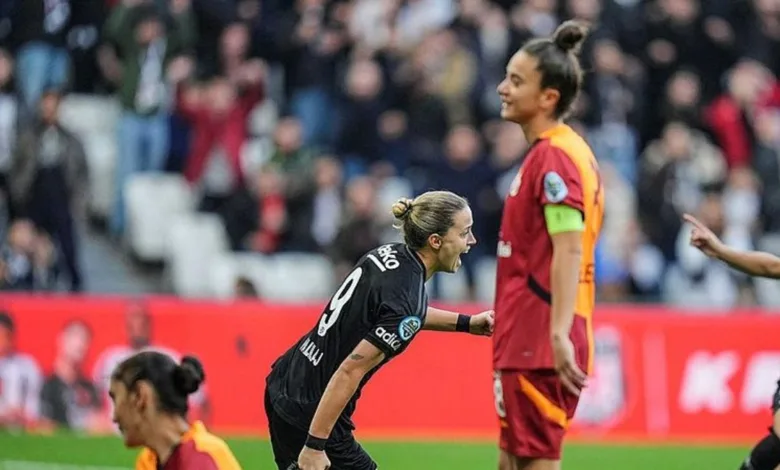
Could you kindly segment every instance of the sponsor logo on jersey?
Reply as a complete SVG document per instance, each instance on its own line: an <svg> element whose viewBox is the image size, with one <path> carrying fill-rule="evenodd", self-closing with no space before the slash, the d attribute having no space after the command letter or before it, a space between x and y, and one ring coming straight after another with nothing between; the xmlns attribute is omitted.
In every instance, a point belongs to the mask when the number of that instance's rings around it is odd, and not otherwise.
<svg viewBox="0 0 780 470"><path fill-rule="evenodd" d="M416 317L406 317L400 324L398 329L400 337L404 341L408 341L421 329L422 323L420 319Z"/></svg>
<svg viewBox="0 0 780 470"><path fill-rule="evenodd" d="M550 171L545 174L543 182L545 198L552 203L558 203L564 200L568 194L568 189L562 177L556 171Z"/></svg>
<svg viewBox="0 0 780 470"><path fill-rule="evenodd" d="M399 267L400 263L396 257L397 251L393 249L393 245L383 245L376 250L378 257L373 254L369 254L367 257L379 268L381 272L385 272L388 270L393 270Z"/></svg>
<svg viewBox="0 0 780 470"><path fill-rule="evenodd" d="M397 334L387 330L383 327L379 326L375 331L375 333L379 338L393 349L393 351L397 351L402 345L402 341Z"/></svg>

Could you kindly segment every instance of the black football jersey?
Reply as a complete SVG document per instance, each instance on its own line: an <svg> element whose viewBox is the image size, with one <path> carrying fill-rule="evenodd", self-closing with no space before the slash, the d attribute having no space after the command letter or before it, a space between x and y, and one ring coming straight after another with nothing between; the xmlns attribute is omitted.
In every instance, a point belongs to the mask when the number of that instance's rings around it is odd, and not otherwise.
<svg viewBox="0 0 780 470"><path fill-rule="evenodd" d="M336 436L351 432L354 428L351 418L363 386L383 365L406 349L425 322L427 303L425 288L425 268L418 256L404 244L387 244L370 251L361 258L325 307L313 328L275 362L267 379L267 385L274 409L291 424L307 430L324 391L333 374L347 357L362 340L368 341L384 353L385 359L365 376L335 426L332 435Z"/></svg>

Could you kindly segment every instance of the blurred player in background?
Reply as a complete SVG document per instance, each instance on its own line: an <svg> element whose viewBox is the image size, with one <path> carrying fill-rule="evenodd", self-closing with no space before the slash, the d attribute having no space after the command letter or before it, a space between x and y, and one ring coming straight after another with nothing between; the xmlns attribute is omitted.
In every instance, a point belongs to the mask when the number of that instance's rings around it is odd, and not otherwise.
<svg viewBox="0 0 780 470"><path fill-rule="evenodd" d="M707 256L724 262L733 268L752 276L780 279L780 258L769 253L754 251L742 251L733 249L726 245L716 236L714 232L693 216L686 214L683 219L692 225L690 244L698 249ZM773 425L769 427L769 433L752 450L750 454L742 464L739 470L774 470L780 466L780 381L772 399Z"/></svg>
<svg viewBox="0 0 780 470"><path fill-rule="evenodd" d="M135 354L144 351L155 351L171 356L174 360L178 360L182 357L177 351L158 344L153 344L153 319L143 303L139 302L130 304L125 315L125 329L128 343L111 346L102 351L97 358L93 367L93 381L98 390L99 396L104 397L108 393L109 381L112 373L121 362ZM209 411L205 388L204 386L190 398L191 415L208 422ZM110 402L106 402L104 408L104 416L107 421L111 415Z"/></svg>
<svg viewBox="0 0 780 470"><path fill-rule="evenodd" d="M34 358L17 350L15 343L15 325L11 316L4 312L0 312L0 429L7 428L19 428L23 429L37 425L40 415L40 393L43 377L39 366Z"/></svg>
<svg viewBox="0 0 780 470"><path fill-rule="evenodd" d="M551 470L560 468L562 444L569 422L573 416L592 361L592 334L591 317L595 302L594 261L596 244L602 225L604 198L596 159L586 142L562 121L575 103L582 83L582 72L576 54L587 33L587 28L581 23L569 21L559 26L552 38L532 39L510 59L505 78L497 88L502 101L502 118L520 125L529 144L524 160L507 197L499 236L494 341L495 399L500 425L500 470Z"/></svg>
<svg viewBox="0 0 780 470"><path fill-rule="evenodd" d="M41 392L41 421L49 427L65 427L73 430L97 432L105 431L100 414L100 401L95 386L84 374L83 367L92 339L92 330L83 320L71 320L64 326L58 337L57 344L57 353L52 366L51 373L44 383Z"/></svg>
<svg viewBox="0 0 780 470"><path fill-rule="evenodd" d="M111 377L109 395L114 405L114 421L118 426L127 447L144 447L136 461L136 470L240 470L240 466L227 445L223 440L208 432L202 422L196 421L191 424L187 421L188 405L188 396L197 391L205 379L205 373L199 360L192 356L185 356L179 365L167 354L151 351L135 354L118 365Z"/></svg>
<svg viewBox="0 0 780 470"><path fill-rule="evenodd" d="M384 245L369 252L360 259L325 308L316 325L274 363L267 379L265 406L269 422L272 447L279 469L323 470L329 468L344 470L374 470L378 466L354 439L352 416L363 387L378 369L406 349L419 330L455 331L490 336L493 326L493 313L489 311L469 316L428 307L424 283L436 272L456 272L461 265L461 258L476 242L472 232L472 213L465 199L451 192L433 191L421 195L414 200L403 199L393 205L392 211L404 236L404 243Z"/></svg>

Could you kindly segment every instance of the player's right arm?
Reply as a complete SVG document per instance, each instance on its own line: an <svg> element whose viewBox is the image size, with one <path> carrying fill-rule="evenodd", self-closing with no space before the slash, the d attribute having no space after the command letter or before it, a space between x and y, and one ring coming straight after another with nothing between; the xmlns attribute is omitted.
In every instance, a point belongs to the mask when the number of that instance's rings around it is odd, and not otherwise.
<svg viewBox="0 0 780 470"><path fill-rule="evenodd" d="M746 273L752 276L780 279L780 258L769 253L757 251L742 251L734 249L723 244L716 258L730 265L731 267Z"/></svg>
<svg viewBox="0 0 780 470"><path fill-rule="evenodd" d="M309 429L309 434L316 438L324 439L328 438L338 418L357 389L364 376L384 360L385 354L373 344L366 340L362 340L342 363L331 378L320 401Z"/></svg>
<svg viewBox="0 0 780 470"><path fill-rule="evenodd" d="M330 468L330 462L325 452L325 445L337 420L355 393L366 374L381 363L386 354L369 341L364 339L355 348L343 362L332 376L321 398L309 429L309 435L303 448L298 457L297 468L304 470L322 470Z"/></svg>
<svg viewBox="0 0 780 470"><path fill-rule="evenodd" d="M726 245L708 228L692 215L684 214L683 219L693 226L690 239L690 243L706 255L724 262L733 268L752 276L780 279L780 258L769 253L757 251L745 251L737 250Z"/></svg>

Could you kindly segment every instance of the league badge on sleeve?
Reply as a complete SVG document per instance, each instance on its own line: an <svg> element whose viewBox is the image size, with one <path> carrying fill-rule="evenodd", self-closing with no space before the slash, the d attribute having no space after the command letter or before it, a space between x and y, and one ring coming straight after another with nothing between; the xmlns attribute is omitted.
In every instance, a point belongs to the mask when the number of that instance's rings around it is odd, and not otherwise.
<svg viewBox="0 0 780 470"><path fill-rule="evenodd" d="M399 332L400 336L403 341L407 341L413 337L422 327L422 323L420 319L416 317L407 317L400 323L399 328Z"/></svg>
<svg viewBox="0 0 780 470"><path fill-rule="evenodd" d="M544 193L547 200L552 203L558 203L563 201L568 194L568 189L562 177L556 171L550 171L545 174L543 182Z"/></svg>

